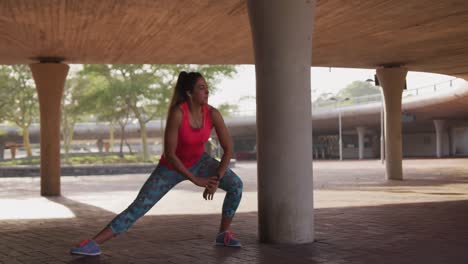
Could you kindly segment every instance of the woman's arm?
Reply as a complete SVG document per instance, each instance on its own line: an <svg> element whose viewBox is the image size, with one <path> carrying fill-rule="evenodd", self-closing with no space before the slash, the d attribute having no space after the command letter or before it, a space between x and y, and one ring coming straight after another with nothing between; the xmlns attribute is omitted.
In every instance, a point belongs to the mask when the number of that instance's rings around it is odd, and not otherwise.
<svg viewBox="0 0 468 264"><path fill-rule="evenodd" d="M218 174L220 178L223 177L228 167L231 158L233 154L233 144L229 132L221 115L219 111L215 108L211 108L211 114L212 122L216 132L219 141L223 150L223 155L219 166L217 170L217 174Z"/></svg>
<svg viewBox="0 0 468 264"><path fill-rule="evenodd" d="M210 113L212 121L214 127L219 141L223 150L223 155L220 163L217 169L216 173L219 181L223 177L228 167L233 151L233 146L232 141L227 128L221 115L217 109L210 107ZM212 200L215 193L218 187L219 182L218 180L218 184L208 186L203 193L203 198L206 200Z"/></svg>
<svg viewBox="0 0 468 264"><path fill-rule="evenodd" d="M198 177L194 175L185 167L181 161L176 155L176 151L178 140L178 131L181 124L182 118L182 112L179 107L174 107L176 108L171 109L168 117L167 124L165 132L164 141L164 153L166 161L179 173L185 177L196 185L203 187L207 187L208 185L213 184L213 179L208 178Z"/></svg>

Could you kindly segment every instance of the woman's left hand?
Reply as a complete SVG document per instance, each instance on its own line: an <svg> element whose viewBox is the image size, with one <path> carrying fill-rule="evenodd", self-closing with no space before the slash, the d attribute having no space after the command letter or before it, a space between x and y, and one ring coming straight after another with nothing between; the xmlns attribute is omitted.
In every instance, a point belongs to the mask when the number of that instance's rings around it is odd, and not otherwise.
<svg viewBox="0 0 468 264"><path fill-rule="evenodd" d="M206 200L213 200L214 194L216 192L219 185L219 180L218 180L215 185L210 185L207 187L205 189L203 193L203 198Z"/></svg>

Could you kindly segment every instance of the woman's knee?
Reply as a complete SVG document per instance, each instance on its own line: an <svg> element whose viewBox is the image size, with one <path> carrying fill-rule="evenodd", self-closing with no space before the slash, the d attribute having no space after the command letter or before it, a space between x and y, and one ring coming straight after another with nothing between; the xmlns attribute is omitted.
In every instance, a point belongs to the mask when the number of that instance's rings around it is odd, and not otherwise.
<svg viewBox="0 0 468 264"><path fill-rule="evenodd" d="M237 176L236 179L237 177L236 184L236 188L242 192L243 190L243 182L240 177Z"/></svg>
<svg viewBox="0 0 468 264"><path fill-rule="evenodd" d="M235 192L241 194L243 190L243 182L239 176L232 172L229 172L233 174L227 175L226 182L226 191L229 192Z"/></svg>

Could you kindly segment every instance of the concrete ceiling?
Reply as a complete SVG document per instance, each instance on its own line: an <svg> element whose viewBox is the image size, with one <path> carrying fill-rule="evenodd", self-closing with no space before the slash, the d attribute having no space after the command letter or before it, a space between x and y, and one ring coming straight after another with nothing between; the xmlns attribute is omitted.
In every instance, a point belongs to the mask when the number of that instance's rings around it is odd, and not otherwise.
<svg viewBox="0 0 468 264"><path fill-rule="evenodd" d="M183 63L206 64L250 64L254 62L249 22L245 0L133 0L64 0L60 1L48 0L35 1L28 0L0 1L0 64L30 63L41 57L62 57L66 63L145 63L166 64ZM313 66L324 66L371 68L384 64L405 64L410 70L441 73L463 77L468 77L468 2L464 0L385 0L363 1L317 0L313 47Z"/></svg>

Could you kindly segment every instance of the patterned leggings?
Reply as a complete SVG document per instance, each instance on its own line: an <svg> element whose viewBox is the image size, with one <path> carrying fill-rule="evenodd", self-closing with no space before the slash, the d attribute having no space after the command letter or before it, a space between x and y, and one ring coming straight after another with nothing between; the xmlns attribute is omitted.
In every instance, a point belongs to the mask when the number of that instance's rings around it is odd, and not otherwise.
<svg viewBox="0 0 468 264"><path fill-rule="evenodd" d="M174 170L170 170L164 165L159 164L144 184L136 198L130 205L130 206L114 218L108 225L114 234L119 234L125 232L128 228L148 211L171 189L186 178ZM243 184L240 178L231 170L228 168L225 174L220 181L219 187L227 192L223 203L222 214L223 218L232 218L238 208L242 195ZM216 175L216 170L220 163L205 153L196 164L189 168L190 172L197 176L206 177Z"/></svg>

